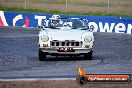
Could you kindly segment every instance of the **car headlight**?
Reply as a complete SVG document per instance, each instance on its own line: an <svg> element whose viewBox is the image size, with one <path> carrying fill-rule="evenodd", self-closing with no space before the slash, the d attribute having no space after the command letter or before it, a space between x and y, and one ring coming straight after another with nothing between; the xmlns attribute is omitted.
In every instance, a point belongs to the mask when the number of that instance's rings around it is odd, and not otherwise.
<svg viewBox="0 0 132 88"><path fill-rule="evenodd" d="M89 43L92 41L92 38L88 36L87 35L84 39L84 42Z"/></svg>
<svg viewBox="0 0 132 88"><path fill-rule="evenodd" d="M46 35L43 35L41 38L42 42L47 42L49 39L50 38Z"/></svg>

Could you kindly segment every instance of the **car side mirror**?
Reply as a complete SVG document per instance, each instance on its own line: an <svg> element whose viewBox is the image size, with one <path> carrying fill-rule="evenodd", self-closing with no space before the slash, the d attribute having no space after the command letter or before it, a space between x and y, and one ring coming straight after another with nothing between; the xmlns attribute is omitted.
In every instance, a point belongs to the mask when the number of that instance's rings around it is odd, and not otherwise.
<svg viewBox="0 0 132 88"><path fill-rule="evenodd" d="M40 25L39 27L39 25L36 27L42 30L44 30L44 26Z"/></svg>
<svg viewBox="0 0 132 88"><path fill-rule="evenodd" d="M43 26L42 25L38 25L37 28L43 28Z"/></svg>
<svg viewBox="0 0 132 88"><path fill-rule="evenodd" d="M91 32L93 32L95 27L93 25L89 25L91 26L88 26L88 30Z"/></svg>

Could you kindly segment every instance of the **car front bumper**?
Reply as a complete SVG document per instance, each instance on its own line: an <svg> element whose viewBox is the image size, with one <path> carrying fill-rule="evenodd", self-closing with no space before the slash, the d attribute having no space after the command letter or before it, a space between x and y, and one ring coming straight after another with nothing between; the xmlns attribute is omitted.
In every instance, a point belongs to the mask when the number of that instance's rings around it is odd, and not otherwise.
<svg viewBox="0 0 132 88"><path fill-rule="evenodd" d="M69 54L67 55L74 54L84 54L89 52L94 49L92 48L73 48L74 52L61 52L57 51L60 49L57 47L40 47L40 49L44 52L48 54Z"/></svg>

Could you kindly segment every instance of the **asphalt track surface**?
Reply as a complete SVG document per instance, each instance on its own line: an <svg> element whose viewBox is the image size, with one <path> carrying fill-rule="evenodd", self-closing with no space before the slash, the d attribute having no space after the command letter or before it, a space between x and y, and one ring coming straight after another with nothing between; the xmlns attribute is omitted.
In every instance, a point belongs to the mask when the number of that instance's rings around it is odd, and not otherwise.
<svg viewBox="0 0 132 88"><path fill-rule="evenodd" d="M61 57L49 56L48 57L46 61L39 61L38 58L38 38L37 36L40 30L33 28L27 29L29 28L13 27L0 27L0 77L1 79L24 78L47 78L70 77L74 77L77 73L77 68L80 66L84 67L84 68L88 74L132 74L132 35L125 34L105 33L94 33L95 39L94 45L93 60L86 60L82 57L66 57L60 56Z"/></svg>

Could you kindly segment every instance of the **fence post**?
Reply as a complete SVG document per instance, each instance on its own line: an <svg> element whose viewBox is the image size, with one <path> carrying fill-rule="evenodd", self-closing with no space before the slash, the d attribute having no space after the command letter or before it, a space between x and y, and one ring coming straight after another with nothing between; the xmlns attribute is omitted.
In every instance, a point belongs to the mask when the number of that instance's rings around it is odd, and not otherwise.
<svg viewBox="0 0 132 88"><path fill-rule="evenodd" d="M108 9L110 6L110 1L108 0Z"/></svg>
<svg viewBox="0 0 132 88"><path fill-rule="evenodd" d="M24 4L25 2L25 9L27 9L27 0L25 0Z"/></svg>
<svg viewBox="0 0 132 88"><path fill-rule="evenodd" d="M67 13L68 4L68 1L66 0L65 3L65 9Z"/></svg>

